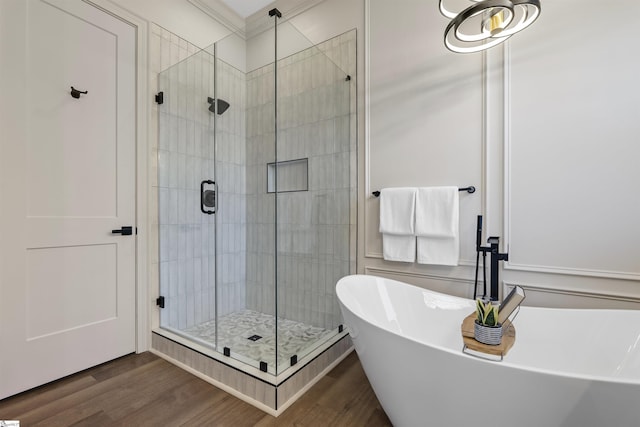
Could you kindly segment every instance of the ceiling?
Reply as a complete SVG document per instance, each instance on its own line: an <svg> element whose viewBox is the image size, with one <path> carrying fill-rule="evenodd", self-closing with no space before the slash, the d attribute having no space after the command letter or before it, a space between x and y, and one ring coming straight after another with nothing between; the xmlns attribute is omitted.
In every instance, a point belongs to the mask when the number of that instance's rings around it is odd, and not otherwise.
<svg viewBox="0 0 640 427"><path fill-rule="evenodd" d="M222 0L225 4L233 10L239 15L243 18L246 18L269 4L273 2L273 0Z"/></svg>
<svg viewBox="0 0 640 427"><path fill-rule="evenodd" d="M278 9L286 19L290 19L322 2L322 0L210 0L185 0L193 5L216 20L224 26L233 31L244 36L249 36L264 30L265 23L273 22L268 15L267 11L277 6Z"/></svg>

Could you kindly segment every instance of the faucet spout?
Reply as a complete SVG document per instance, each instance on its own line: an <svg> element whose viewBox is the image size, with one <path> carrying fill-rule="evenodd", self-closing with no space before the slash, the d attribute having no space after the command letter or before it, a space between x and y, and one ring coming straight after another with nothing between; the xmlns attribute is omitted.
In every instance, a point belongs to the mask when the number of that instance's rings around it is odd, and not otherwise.
<svg viewBox="0 0 640 427"><path fill-rule="evenodd" d="M487 248L490 252L491 256L491 275L490 298L493 301L497 301L499 298L499 261L508 261L508 253L499 253L499 237L493 236L487 240L491 247Z"/></svg>

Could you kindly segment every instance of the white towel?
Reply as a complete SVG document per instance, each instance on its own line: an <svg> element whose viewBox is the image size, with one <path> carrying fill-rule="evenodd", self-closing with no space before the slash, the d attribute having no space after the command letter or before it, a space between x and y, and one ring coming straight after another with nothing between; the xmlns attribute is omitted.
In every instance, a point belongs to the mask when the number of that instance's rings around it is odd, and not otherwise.
<svg viewBox="0 0 640 427"><path fill-rule="evenodd" d="M457 187L423 187L416 190L416 226L418 263L427 264L449 265L453 266L458 265L459 259L459 196Z"/></svg>
<svg viewBox="0 0 640 427"><path fill-rule="evenodd" d="M408 235L402 235L382 234L383 242L383 258L388 261L407 262L413 263L416 259L416 236L414 235L406 236Z"/></svg>
<svg viewBox="0 0 640 427"><path fill-rule="evenodd" d="M381 190L380 199L380 226L379 230L382 234L383 240L383 256L385 260L408 262L414 262L416 251L415 222L415 200L416 188L408 187L401 187L399 188L387 188Z"/></svg>

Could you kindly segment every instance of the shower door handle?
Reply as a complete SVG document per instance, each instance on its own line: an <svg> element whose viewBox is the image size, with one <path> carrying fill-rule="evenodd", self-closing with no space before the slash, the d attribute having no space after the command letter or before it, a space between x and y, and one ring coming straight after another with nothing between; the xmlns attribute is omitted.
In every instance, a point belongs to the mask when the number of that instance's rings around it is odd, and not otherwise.
<svg viewBox="0 0 640 427"><path fill-rule="evenodd" d="M216 185L214 181L208 180L203 180L201 183L201 193L200 208L202 213L210 215L216 213L217 204ZM214 190L205 190L205 184L212 185L214 186ZM205 209L205 206L214 208L213 210L209 210Z"/></svg>

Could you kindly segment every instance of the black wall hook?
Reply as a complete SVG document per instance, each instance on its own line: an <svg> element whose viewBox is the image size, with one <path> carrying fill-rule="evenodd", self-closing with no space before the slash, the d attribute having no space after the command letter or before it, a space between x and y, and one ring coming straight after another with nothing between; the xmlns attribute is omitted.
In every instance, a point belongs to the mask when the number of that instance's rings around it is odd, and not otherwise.
<svg viewBox="0 0 640 427"><path fill-rule="evenodd" d="M71 91L70 93L73 98L78 99L80 98L81 94L86 94L89 92L87 91L80 91L71 86Z"/></svg>

